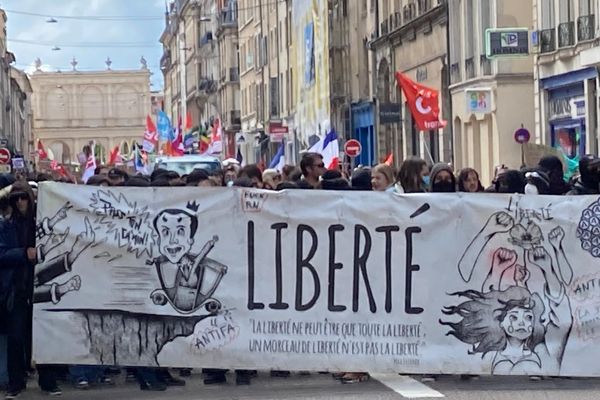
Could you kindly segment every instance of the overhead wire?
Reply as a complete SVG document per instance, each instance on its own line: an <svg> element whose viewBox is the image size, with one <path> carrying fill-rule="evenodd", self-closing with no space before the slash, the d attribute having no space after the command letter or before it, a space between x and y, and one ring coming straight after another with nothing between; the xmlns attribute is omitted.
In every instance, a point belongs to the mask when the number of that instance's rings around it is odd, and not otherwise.
<svg viewBox="0 0 600 400"><path fill-rule="evenodd" d="M71 20L91 21L112 22L151 21L164 20L164 14L160 16L143 15L133 16L135 15L124 16L108 15L104 16L100 15L96 16L88 15L71 16L61 15L56 15L48 13L37 13L25 11L2 9L7 13L11 14L29 16L43 18L49 18ZM241 11L257 9L263 7L267 7L287 3L288 0L275 0L258 5L243 7L238 7L234 10L238 12ZM216 16L220 15L220 12L209 12L205 13L202 13L202 16ZM183 14L183 16L194 16L197 14Z"/></svg>

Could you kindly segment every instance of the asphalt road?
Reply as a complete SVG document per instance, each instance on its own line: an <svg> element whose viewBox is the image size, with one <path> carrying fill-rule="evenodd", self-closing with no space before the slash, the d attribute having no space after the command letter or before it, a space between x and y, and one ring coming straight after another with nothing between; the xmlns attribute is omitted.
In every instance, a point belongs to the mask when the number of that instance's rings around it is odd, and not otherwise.
<svg viewBox="0 0 600 400"><path fill-rule="evenodd" d="M288 378L271 378L267 372L261 372L258 377L254 378L250 386L236 386L234 376L228 376L229 382L223 385L204 385L198 373L189 378L185 387L169 389L165 392L142 392L134 383L125 383L121 376L115 386L109 387L95 388L85 391L76 390L66 384L62 385L64 399L115 400L164 399L199 400L228 400L241 399L264 400L320 399L335 400L395 400L408 398L425 399L442 398L450 400L587 400L600 400L600 379L547 379L537 382L533 382L526 378L492 377L483 377L477 380L463 381L454 376L442 376L435 382L422 384L417 377L412 378L393 375L378 376L366 382L353 385L343 385L326 375L313 374L306 376L295 374ZM29 382L29 389L19 398L26 399L48 399L48 396L39 391L35 382Z"/></svg>

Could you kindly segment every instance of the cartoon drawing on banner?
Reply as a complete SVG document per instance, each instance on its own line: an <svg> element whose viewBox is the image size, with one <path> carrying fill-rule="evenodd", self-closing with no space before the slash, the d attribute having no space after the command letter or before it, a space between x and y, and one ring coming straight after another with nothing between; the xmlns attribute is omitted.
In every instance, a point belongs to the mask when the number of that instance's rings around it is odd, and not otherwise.
<svg viewBox="0 0 600 400"><path fill-rule="evenodd" d="M59 222L65 220L73 207L70 203L65 204L54 217L44 219L37 227L37 249L40 262L35 269L35 302L49 304L47 312L66 313L82 331L89 353L100 365L159 365L159 355L166 345L178 338L186 338L193 353L200 355L221 348L237 338L239 330L230 310L224 308L214 294L227 271L227 266L207 257L219 240L215 235L196 253L194 249L200 235L198 209L196 202L188 203L186 207L161 210L152 218L148 209L128 200L125 194L106 190L97 190L90 194L89 207L72 211L84 214L85 229L73 238L68 227L59 233L55 227ZM58 304L65 294L80 291L94 265L109 274L116 287L108 289L113 293L101 307L92 309L50 307ZM169 306L171 315L154 314L152 308ZM144 267L132 262L145 254L150 257ZM122 308L141 305L150 311L132 312ZM70 275L69 279L57 280Z"/></svg>
<svg viewBox="0 0 600 400"><path fill-rule="evenodd" d="M36 233L38 262L34 274L34 303L44 303L51 302L57 305L63 296L70 292L77 291L81 288L81 278L78 274L61 283L52 282L56 279L72 272L72 268L76 260L94 241L94 231L89 219L85 218L85 231L77 236L71 248L49 259L47 256L64 244L69 232L69 227L62 234L54 231L54 227L61 221L67 218L67 213L72 207L68 201L52 218L44 218L36 227Z"/></svg>
<svg viewBox="0 0 600 400"><path fill-rule="evenodd" d="M473 346L468 354L479 354L490 359L492 374L559 374L565 349L573 323L570 301L567 295L567 288L573 278L573 270L563 248L565 233L562 227L554 225L550 206L536 210L522 208L511 199L507 209L494 213L468 246L458 264L459 273L465 283L477 288L450 294L465 301L457 305L447 306L442 312L447 316L461 319L455 322L440 320L440 324L451 327L447 334L455 337L462 342ZM486 254L491 254L491 262L487 260Z"/></svg>
<svg viewBox="0 0 600 400"><path fill-rule="evenodd" d="M583 211L577 231L577 236L580 240L582 249L590 253L594 258L600 258L600 198Z"/></svg>
<svg viewBox="0 0 600 400"><path fill-rule="evenodd" d="M216 313L221 307L221 303L217 300L211 298L227 271L227 267L206 257L218 241L217 235L208 241L197 256L191 253L198 226L198 217L191 213L197 211L198 207L194 202L187 205L187 210L173 209L162 210L158 213L153 222L158 238L159 257L147 262L148 265L154 265L162 288L154 291L151 296L154 303L161 306L170 303L177 312L184 314L193 313L204 305L207 311Z"/></svg>

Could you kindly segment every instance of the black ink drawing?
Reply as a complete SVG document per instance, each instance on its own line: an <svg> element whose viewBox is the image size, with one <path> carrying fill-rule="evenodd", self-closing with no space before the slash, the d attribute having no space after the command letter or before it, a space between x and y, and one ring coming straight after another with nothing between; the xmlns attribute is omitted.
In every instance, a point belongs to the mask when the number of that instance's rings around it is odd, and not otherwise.
<svg viewBox="0 0 600 400"><path fill-rule="evenodd" d="M69 232L68 228L62 233L56 233L54 229L57 223L67 218L68 211L73 207L68 202L51 218L45 218L36 226L36 231L38 262L34 272L34 303L44 303L51 302L55 304L59 303L62 297L70 292L79 291L81 287L81 277L76 275L62 283L53 282L58 278L72 272L72 268L77 258L94 242L95 234L89 219L85 218L85 230L77 236L71 248L49 259L47 256L64 244Z"/></svg>
<svg viewBox="0 0 600 400"><path fill-rule="evenodd" d="M90 250L86 254L89 259L102 260L121 276L135 277L125 282L137 290L130 297L142 300L139 306L171 306L176 315L161 315L114 308L132 305L123 298L111 298L112 302L103 304L106 309L64 309L49 308L47 312L66 313L86 337L90 356L102 365L141 365L158 366L160 353L166 344L178 338L192 336L190 342L198 342L196 335L201 335L201 320L228 315L228 323L235 328L217 343L204 343L208 350L215 350L237 337L237 329L229 312L213 296L227 270L226 266L207 257L219 240L214 235L197 254L192 253L199 229L198 206L194 201L186 207L160 210L152 220L146 207L139 207L122 193L100 190L91 194L89 210L78 210L96 217L92 222L85 218L86 231L75 238L73 247L39 267L36 276L36 292L39 284L39 300L57 302L63 294L70 290L80 290L81 278L77 275L63 285L43 285L70 271L75 259L87 248L99 247L94 255ZM136 261L144 252L151 256L155 247L160 255L147 261L145 267L136 264L115 266L110 263L116 260L121 261L127 253L134 254ZM68 230L57 239L53 239L52 246L68 237ZM118 293L125 285L107 289ZM156 288L155 273L161 286ZM114 280L115 285L124 284ZM60 217L66 217L66 211Z"/></svg>
<svg viewBox="0 0 600 400"><path fill-rule="evenodd" d="M178 312L184 314L193 313L203 306L209 311L218 311L221 306L219 301L211 298L226 272L227 267L213 260L207 258L208 253L213 249L218 240L217 235L208 241L197 256L190 253L195 242L194 238L198 228L198 217L191 213L198 207L190 203L188 210L172 209L167 209L158 213L154 220L153 225L158 235L158 245L160 256L147 264L155 266L161 287L151 294L152 301L158 305L164 305L168 303Z"/></svg>
<svg viewBox="0 0 600 400"><path fill-rule="evenodd" d="M545 236L540 223L552 221L549 207L542 210L536 210L512 209L512 199L508 210L494 213L468 246L458 264L459 273L463 280L477 288L451 294L465 300L457 305L445 307L442 313L451 317L459 317L459 321L439 321L452 329L447 333L472 347L468 354L480 354L485 357L491 354L491 374L559 374L565 349L571 330L573 321L567 288L573 278L573 271L562 247L566 232L557 225ZM506 241L503 246L489 249L490 240L498 236Z"/></svg>
<svg viewBox="0 0 600 400"><path fill-rule="evenodd" d="M594 258L600 258L600 199L599 199L583 211L577 231L577 236L580 240L582 249L590 253Z"/></svg>

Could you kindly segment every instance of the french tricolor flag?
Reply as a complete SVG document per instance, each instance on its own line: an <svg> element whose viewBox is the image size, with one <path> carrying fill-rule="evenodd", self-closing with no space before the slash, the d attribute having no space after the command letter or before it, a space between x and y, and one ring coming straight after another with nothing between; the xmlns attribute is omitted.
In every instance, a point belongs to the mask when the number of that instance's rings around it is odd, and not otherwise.
<svg viewBox="0 0 600 400"><path fill-rule="evenodd" d="M339 168L339 143L337 133L333 128L324 138L320 140L308 150L311 152L320 153L323 157L323 161L328 170L333 170Z"/></svg>
<svg viewBox="0 0 600 400"><path fill-rule="evenodd" d="M285 146L283 142L279 147L278 151L273 158L269 166L270 169L275 169L279 172L281 172L285 164Z"/></svg>

